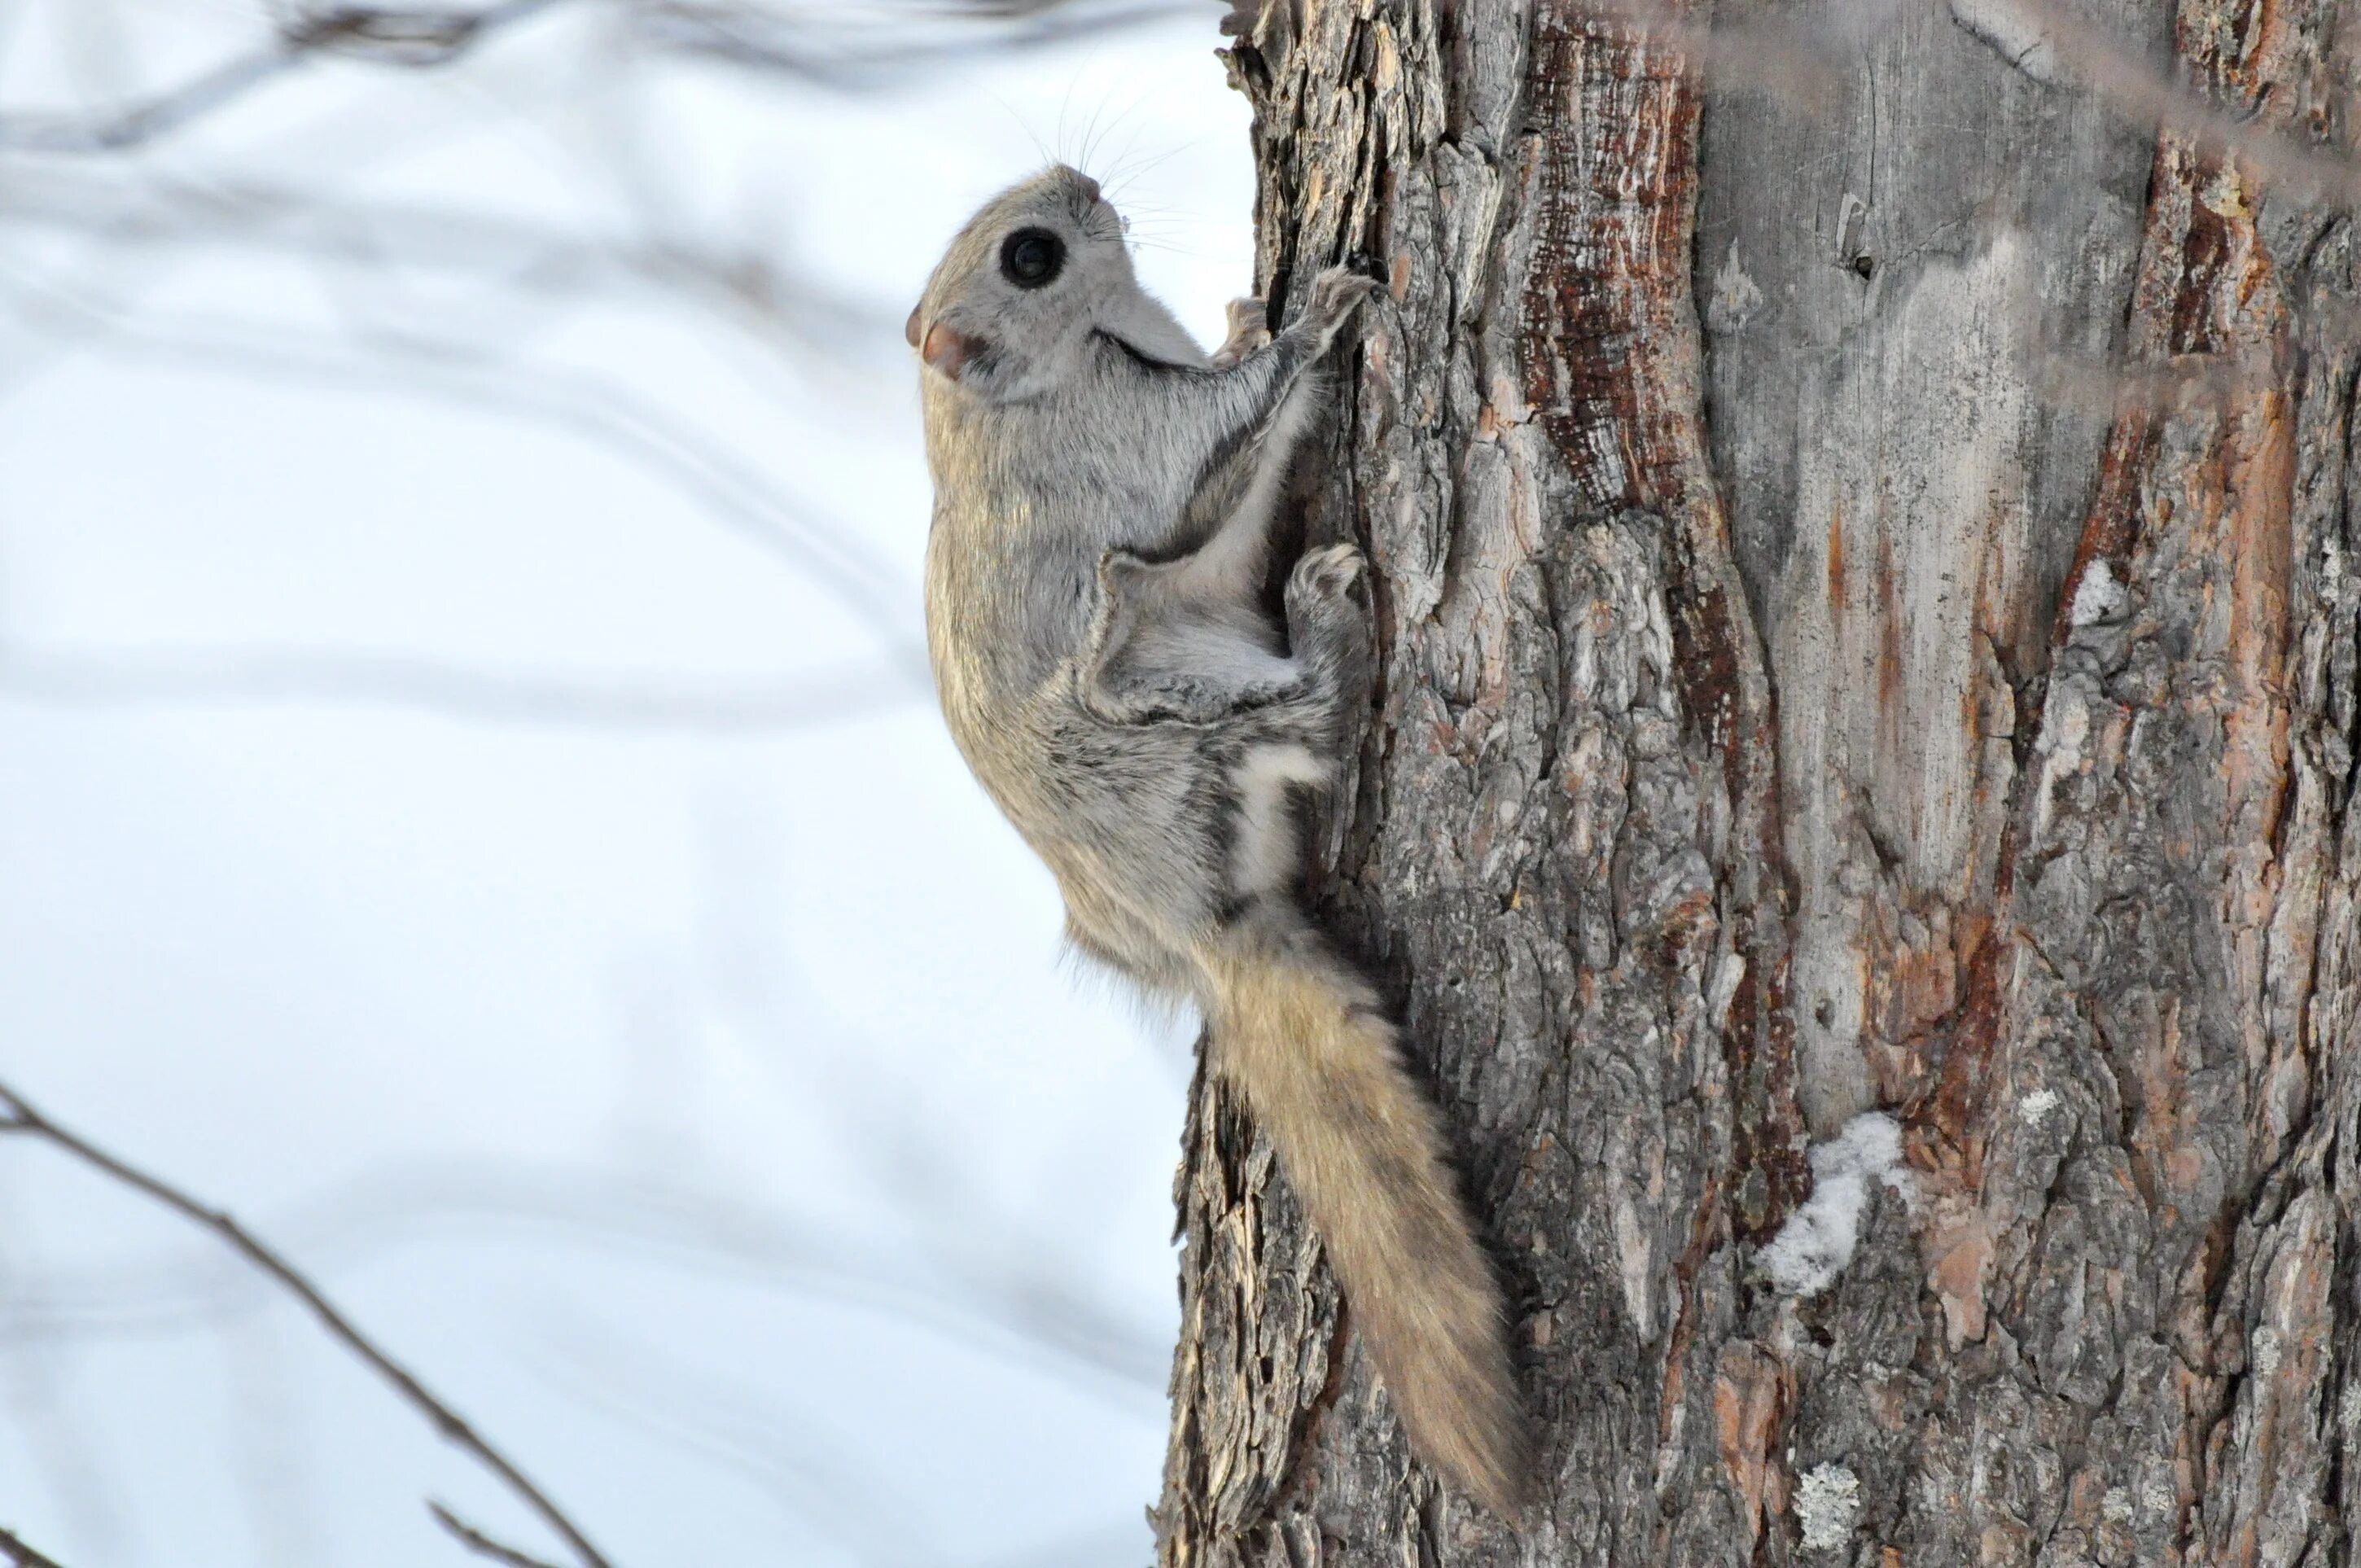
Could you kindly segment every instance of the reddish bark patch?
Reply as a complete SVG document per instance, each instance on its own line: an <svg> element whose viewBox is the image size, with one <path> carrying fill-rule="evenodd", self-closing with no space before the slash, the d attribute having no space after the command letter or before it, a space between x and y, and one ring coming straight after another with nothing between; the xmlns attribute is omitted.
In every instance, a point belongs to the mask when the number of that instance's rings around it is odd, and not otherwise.
<svg viewBox="0 0 2361 1568"><path fill-rule="evenodd" d="M1738 1497L1751 1552L1763 1539L1765 1530L1784 1509L1785 1486L1774 1443L1792 1399L1792 1378L1783 1360L1750 1341L1734 1341L1724 1347L1717 1370L1713 1392L1717 1447L1729 1484Z"/></svg>
<svg viewBox="0 0 2361 1568"><path fill-rule="evenodd" d="M1756 1236L1776 1224L1807 1189L1788 995L1783 847L1776 795L1775 717L1756 631L1730 559L1725 519L1712 485L1700 422L1698 335L1691 293L1700 94L1688 60L1625 20L1545 0L1534 12L1526 77L1534 242L1525 283L1520 345L1526 401L1587 499L1599 510L1640 507L1666 520L1665 588L1684 707L1694 737L1719 757L1735 816L1733 882L1751 889L1726 911L1746 963L1722 1042L1735 1095L1737 1174L1730 1216L1741 1235Z"/></svg>
<svg viewBox="0 0 2361 1568"><path fill-rule="evenodd" d="M2209 182L2222 175L2220 160L2201 158L2188 178L2196 198L2187 207L2187 227L2179 250L2179 270L2169 312L2169 345L2175 354L2208 353L2218 347L2214 321L2219 285L2230 259L2231 247L2227 224L2209 207L2202 193Z"/></svg>
<svg viewBox="0 0 2361 1568"><path fill-rule="evenodd" d="M1984 930L1962 932L1962 946L1970 950L1960 1005L1953 1020L1935 1089L1911 1120L1941 1140L1948 1157L1943 1160L1966 1192L1980 1190L1998 1050L2007 1009L2002 965L2011 945L1991 938L1988 924ZM2004 853L2000 896L2008 894L2010 857Z"/></svg>
<svg viewBox="0 0 2361 1568"><path fill-rule="evenodd" d="M1832 613L1841 614L1844 609L1847 585L1847 561L1845 541L1845 515L1840 501L1832 510L1828 527L1826 550L1827 565L1827 598Z"/></svg>

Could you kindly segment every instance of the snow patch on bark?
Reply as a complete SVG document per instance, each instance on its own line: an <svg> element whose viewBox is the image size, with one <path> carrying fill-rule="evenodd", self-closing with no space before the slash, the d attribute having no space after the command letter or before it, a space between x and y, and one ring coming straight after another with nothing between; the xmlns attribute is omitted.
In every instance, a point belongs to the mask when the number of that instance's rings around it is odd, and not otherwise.
<svg viewBox="0 0 2361 1568"><path fill-rule="evenodd" d="M1849 1541L1861 1507L1859 1481L1855 1475L1841 1464L1827 1463L1801 1475L1792 1507L1801 1532L1801 1544L1806 1552L1841 1549Z"/></svg>
<svg viewBox="0 0 2361 1568"><path fill-rule="evenodd" d="M1854 1117L1837 1135L1808 1151L1816 1185L1809 1200L1798 1208L1758 1255L1757 1261L1781 1293L1806 1298L1814 1296L1835 1280L1854 1255L1873 1179L1910 1201L1915 1194L1909 1173L1903 1163L1899 1124L1883 1113L1871 1112Z"/></svg>
<svg viewBox="0 0 2361 1568"><path fill-rule="evenodd" d="M2076 589L2070 613L2070 623L2076 628L2084 627L2103 620L2122 609L2126 598L2125 587L2115 578L2107 560L2093 557L2087 565Z"/></svg>

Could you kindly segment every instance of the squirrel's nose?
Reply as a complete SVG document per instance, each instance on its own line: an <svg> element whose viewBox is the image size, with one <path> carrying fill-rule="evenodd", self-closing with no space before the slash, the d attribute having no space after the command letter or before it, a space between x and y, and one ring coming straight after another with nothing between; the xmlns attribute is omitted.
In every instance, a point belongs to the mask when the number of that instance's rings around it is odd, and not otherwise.
<svg viewBox="0 0 2361 1568"><path fill-rule="evenodd" d="M1077 182L1078 188L1086 202L1094 203L1103 199L1101 184L1097 180L1087 175L1080 175Z"/></svg>

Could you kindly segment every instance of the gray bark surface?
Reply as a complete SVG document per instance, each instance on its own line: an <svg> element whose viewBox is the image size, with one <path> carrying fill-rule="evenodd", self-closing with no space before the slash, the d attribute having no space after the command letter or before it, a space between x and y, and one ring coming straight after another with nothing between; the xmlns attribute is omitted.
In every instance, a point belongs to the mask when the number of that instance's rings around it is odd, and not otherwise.
<svg viewBox="0 0 2361 1568"><path fill-rule="evenodd" d="M1518 1530L1436 1486L1412 1463L1268 1146L1221 1082L1198 1083L1180 1173L1183 1319L1159 1547L1162 1564L2328 1564L2350 1562L2361 1520L2356 1201L2361 1195L2361 827L2352 811L2361 585L2347 556L2361 521L2361 245L2344 190L2300 178L2351 142L2361 39L2334 0L2090 0L2079 8L1910 0L1831 40L1827 12L1775 0L1620 15L1547 1L1274 0L1230 64L1256 107L1261 281L1282 310L1291 279L1362 254L1389 280L1345 368L1333 449L1302 497L1312 538L1358 537L1371 554L1382 674L1326 892L1331 924L1383 974L1460 1147L1467 1191L1510 1288L1522 1382L1543 1431L1543 1500ZM1912 1201L1872 1182L1861 1245L1828 1289L1799 1299L1763 1277L1759 1248L1812 1190L1807 1146L1872 1107L1900 1122ZM2158 123L2143 82L2173 83L2235 149Z"/></svg>

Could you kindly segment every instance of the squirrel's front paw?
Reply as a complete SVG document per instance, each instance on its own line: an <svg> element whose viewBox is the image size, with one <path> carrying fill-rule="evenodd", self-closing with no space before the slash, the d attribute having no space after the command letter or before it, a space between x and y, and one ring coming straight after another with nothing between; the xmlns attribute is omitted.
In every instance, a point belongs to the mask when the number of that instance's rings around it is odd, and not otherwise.
<svg viewBox="0 0 2361 1568"><path fill-rule="evenodd" d="M1348 543L1319 547L1306 552L1291 572L1285 594L1290 624L1344 617L1357 621L1360 613L1356 592L1365 577L1367 560L1356 546Z"/></svg>
<svg viewBox="0 0 2361 1568"><path fill-rule="evenodd" d="M1375 280L1346 268L1331 268L1322 272L1314 280L1307 308L1307 317L1315 323L1324 345L1344 323L1358 305L1379 287Z"/></svg>

